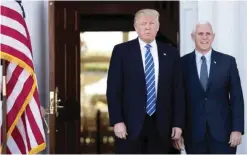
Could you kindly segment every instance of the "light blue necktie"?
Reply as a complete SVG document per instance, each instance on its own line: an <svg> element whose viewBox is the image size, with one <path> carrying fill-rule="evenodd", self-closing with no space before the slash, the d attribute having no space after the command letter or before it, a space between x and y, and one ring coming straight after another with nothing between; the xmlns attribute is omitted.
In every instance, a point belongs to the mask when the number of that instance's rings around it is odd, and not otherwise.
<svg viewBox="0 0 247 155"><path fill-rule="evenodd" d="M201 59L202 61L200 73L200 80L203 87L206 92L208 80L208 72L207 67L206 60L205 56L202 56Z"/></svg>
<svg viewBox="0 0 247 155"><path fill-rule="evenodd" d="M149 116L150 116L155 112L156 108L156 98L155 81L155 71L153 58L150 49L151 45L148 44L144 47L146 47L145 60L145 76L146 84L147 94L147 98L146 111Z"/></svg>

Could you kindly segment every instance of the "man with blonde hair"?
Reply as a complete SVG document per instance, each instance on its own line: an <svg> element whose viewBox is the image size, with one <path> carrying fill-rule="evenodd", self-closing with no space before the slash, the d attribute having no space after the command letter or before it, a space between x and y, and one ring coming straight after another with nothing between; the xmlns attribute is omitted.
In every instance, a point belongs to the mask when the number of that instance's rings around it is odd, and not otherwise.
<svg viewBox="0 0 247 155"><path fill-rule="evenodd" d="M135 16L134 23L135 30L138 34L138 38L125 43L119 44L114 47L110 63L107 84L107 98L109 111L110 123L114 128L114 132L116 137L116 153L139 153L137 154L148 153L152 154L161 153L169 153L171 146L171 139L175 140L180 138L184 124L184 97L182 85L182 74L180 68L180 59L179 52L174 48L168 45L154 40L159 29L159 14L156 10L148 9L144 9L137 12Z"/></svg>
<svg viewBox="0 0 247 155"><path fill-rule="evenodd" d="M237 65L234 57L218 52L212 49L212 43L215 35L211 25L209 22L199 22L196 26L192 33L192 38L195 43L195 50L191 53L186 55L182 58L182 62L184 77L186 105L186 123L184 133L185 148L187 153L206 154L236 154L236 148L241 142L241 138L244 131L244 104L242 90ZM177 149L181 149L183 139L175 141L174 145Z"/></svg>

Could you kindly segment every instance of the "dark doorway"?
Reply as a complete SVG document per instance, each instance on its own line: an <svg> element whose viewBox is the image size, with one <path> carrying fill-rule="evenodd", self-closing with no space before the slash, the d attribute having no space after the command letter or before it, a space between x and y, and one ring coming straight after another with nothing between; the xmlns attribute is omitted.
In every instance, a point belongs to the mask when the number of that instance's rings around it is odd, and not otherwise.
<svg viewBox="0 0 247 155"><path fill-rule="evenodd" d="M99 108L92 112L86 109L87 112L94 115L85 121L85 113L83 113L83 107L85 96L81 87L87 86L82 83L83 77L88 76L87 81L99 82L107 71L109 60L111 55L88 55L82 52L82 48L84 44L80 38L80 34L105 33L121 33L122 41L128 41L134 33L133 21L134 17L134 13L140 9L147 8L153 8L160 12L160 21L161 25L158 33L157 40L165 42L173 46L177 47L178 43L179 21L179 2L174 1L170 2L152 1L142 1L111 2L83 1L79 2L61 1L56 1L54 8L54 38L55 42L54 59L55 87L59 89L58 97L60 100L60 104L65 108L57 110L59 114L55 117L55 136L54 140L55 152L50 153L114 153L114 142L113 133L108 125L107 112L102 112ZM105 94L97 94L90 97L90 103L94 103L93 107L97 105L105 107L106 101ZM100 38L104 42L110 35ZM94 129L88 130L89 125ZM95 42L95 46L99 46L99 44ZM98 76L90 76L96 74Z"/></svg>

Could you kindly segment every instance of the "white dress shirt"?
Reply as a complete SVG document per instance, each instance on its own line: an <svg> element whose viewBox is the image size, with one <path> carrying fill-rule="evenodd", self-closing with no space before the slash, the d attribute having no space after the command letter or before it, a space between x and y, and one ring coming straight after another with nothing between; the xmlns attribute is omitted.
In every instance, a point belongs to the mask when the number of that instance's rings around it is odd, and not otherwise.
<svg viewBox="0 0 247 155"><path fill-rule="evenodd" d="M157 97L158 89L158 81L159 67L158 52L156 40L152 41L154 42L149 43L150 46L151 44L150 50L153 57L155 70L155 83L156 95ZM146 47L144 47L148 44L147 43L146 43L139 38L138 38L140 46L142 58L144 71L145 73L145 59Z"/></svg>
<svg viewBox="0 0 247 155"><path fill-rule="evenodd" d="M197 69L198 73L198 77L200 78L200 73L202 61L201 56L202 58L203 54L195 50L196 60ZM208 72L208 76L209 78L210 71L211 59L212 49L209 51L204 55L206 59L207 68Z"/></svg>

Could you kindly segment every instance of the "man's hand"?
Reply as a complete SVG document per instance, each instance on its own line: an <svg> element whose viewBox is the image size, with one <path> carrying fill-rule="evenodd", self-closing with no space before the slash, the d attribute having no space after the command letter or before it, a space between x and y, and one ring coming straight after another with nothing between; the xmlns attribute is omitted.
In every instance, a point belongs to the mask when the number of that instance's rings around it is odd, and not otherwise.
<svg viewBox="0 0 247 155"><path fill-rule="evenodd" d="M177 140L181 138L182 130L182 129L177 127L173 127L172 130L171 138L174 140Z"/></svg>
<svg viewBox="0 0 247 155"><path fill-rule="evenodd" d="M127 133L125 124L122 122L118 123L117 122L114 126L114 132L117 137L121 139L126 139L126 137L128 134Z"/></svg>
<svg viewBox="0 0 247 155"><path fill-rule="evenodd" d="M48 114L47 113L44 107L42 105L41 108L40 107L42 117L44 117Z"/></svg>
<svg viewBox="0 0 247 155"><path fill-rule="evenodd" d="M233 131L232 133L231 131L230 139L229 143L231 147L235 147L241 144L242 136L241 132L237 131Z"/></svg>
<svg viewBox="0 0 247 155"><path fill-rule="evenodd" d="M184 149L184 140L182 136L181 137L181 138L177 140L174 140L172 141L173 147L177 149L177 150L181 150Z"/></svg>

